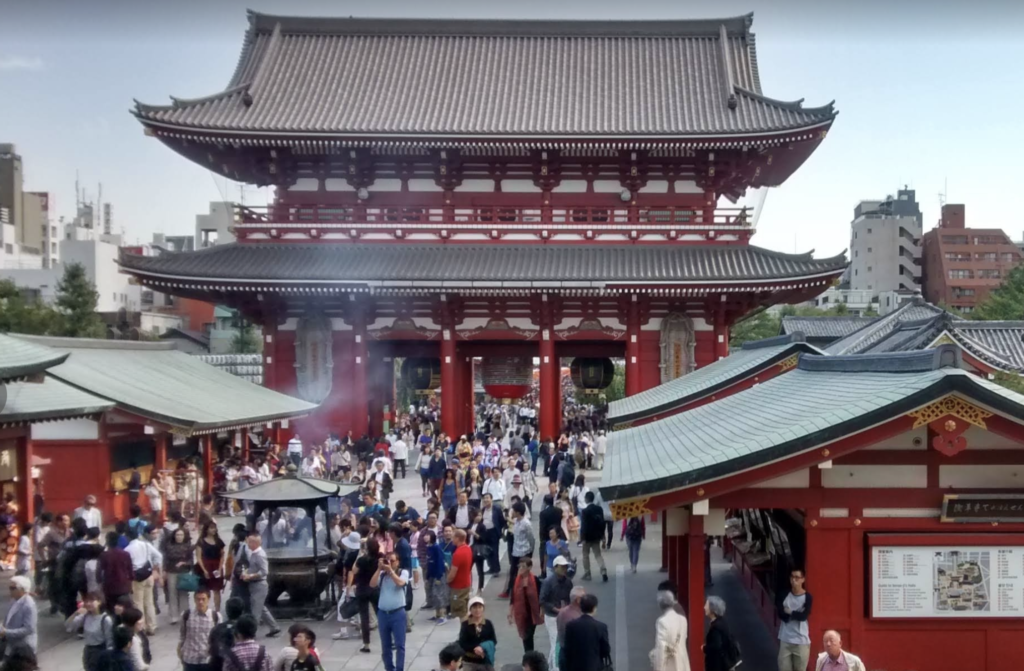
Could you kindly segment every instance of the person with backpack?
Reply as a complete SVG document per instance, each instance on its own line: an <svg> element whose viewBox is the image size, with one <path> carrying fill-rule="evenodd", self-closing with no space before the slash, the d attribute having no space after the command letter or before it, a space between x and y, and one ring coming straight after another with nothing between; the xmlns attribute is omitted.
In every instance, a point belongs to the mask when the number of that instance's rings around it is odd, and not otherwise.
<svg viewBox="0 0 1024 671"><path fill-rule="evenodd" d="M116 626L112 635L112 648L101 653L96 666L97 671L136 671L131 655L131 650L134 643L134 632L126 626Z"/></svg>
<svg viewBox="0 0 1024 671"><path fill-rule="evenodd" d="M182 616L177 653L183 665L183 671L208 671L211 657L210 642L210 636L215 626L220 623L220 614L209 609L210 593L206 588L201 588L194 593L194 607L184 612Z"/></svg>
<svg viewBox="0 0 1024 671"><path fill-rule="evenodd" d="M223 665L223 671L272 671L271 658L264 647L254 640L257 634L258 628L257 620L251 615L245 614L240 617L235 626L235 643L228 652Z"/></svg>
<svg viewBox="0 0 1024 671"><path fill-rule="evenodd" d="M144 619L142 611L135 607L125 607L120 616L120 624L134 632L131 648L129 652L136 671L148 671L152 662L152 657L149 638L144 629Z"/></svg>
<svg viewBox="0 0 1024 671"><path fill-rule="evenodd" d="M232 597L225 602L225 612L226 620L215 625L208 636L210 659L208 666L209 671L223 671L224 662L234 643L235 628L238 620L245 613L246 605L240 597Z"/></svg>
<svg viewBox="0 0 1024 671"><path fill-rule="evenodd" d="M629 559L632 573L636 574L641 545L646 536L646 525L642 516L634 516L623 522L621 538L626 542L629 552Z"/></svg>
<svg viewBox="0 0 1024 671"><path fill-rule="evenodd" d="M591 580L590 554L594 554L601 571L603 581L607 583L609 579L604 559L601 550L604 538L604 513L600 505L594 502L595 497L594 492L586 491L584 499L586 506L581 512L581 531L584 572L582 579L586 581Z"/></svg>
<svg viewBox="0 0 1024 671"><path fill-rule="evenodd" d="M728 627L724 617L726 610L726 604L720 597L710 596L705 603L705 614L710 621L710 625L705 635L705 642L703 646L705 671L731 671L741 664L741 660L739 648Z"/></svg>
<svg viewBox="0 0 1024 671"><path fill-rule="evenodd" d="M106 650L113 649L113 632L115 624L111 615L102 611L103 595L92 593L86 596L82 606L66 620L66 628L69 633L78 633L82 635L84 642L82 661L84 671L98 671L100 660Z"/></svg>

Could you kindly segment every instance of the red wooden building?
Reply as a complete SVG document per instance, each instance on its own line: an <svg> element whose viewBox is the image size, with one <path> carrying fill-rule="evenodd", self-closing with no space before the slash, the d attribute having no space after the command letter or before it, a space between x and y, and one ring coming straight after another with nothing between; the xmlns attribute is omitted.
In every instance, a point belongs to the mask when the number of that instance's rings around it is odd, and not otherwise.
<svg viewBox="0 0 1024 671"><path fill-rule="evenodd" d="M784 584L790 567L805 567L815 604L810 620L811 651L820 652L823 631L839 630L846 648L861 656L871 669L956 671L1010 668L1024 665L1024 495L1024 397L965 370L959 346L943 345L931 350L847 356L799 354L796 367L748 388L733 384L716 400L650 423L611 433L601 490L617 518L662 511L665 517L667 567L692 618L703 610L705 534L722 535L728 518L741 519L744 532L732 544L732 557L772 634L777 630L775 585ZM691 666L703 669L700 636L689 637Z"/></svg>
<svg viewBox="0 0 1024 671"><path fill-rule="evenodd" d="M314 19L251 14L238 65L224 91L163 106L137 104L135 114L148 133L188 159L230 179L276 187L272 206L238 209L235 244L157 257L121 256L121 268L154 290L236 307L264 327L265 381L271 387L321 404L320 411L300 424L317 439L327 431L378 432L393 407L393 357L430 357L440 368L443 430L454 435L472 428L473 358L482 357L484 384L491 389L519 385L540 358L540 430L547 436L560 429L559 369L564 357L625 357L627 394L636 394L727 355L730 324L757 307L808 299L835 280L847 261L778 253L751 246L752 212L718 206L755 187L779 186L811 155L835 120L835 109L777 100L762 94L750 16L718 20L640 22Z"/></svg>

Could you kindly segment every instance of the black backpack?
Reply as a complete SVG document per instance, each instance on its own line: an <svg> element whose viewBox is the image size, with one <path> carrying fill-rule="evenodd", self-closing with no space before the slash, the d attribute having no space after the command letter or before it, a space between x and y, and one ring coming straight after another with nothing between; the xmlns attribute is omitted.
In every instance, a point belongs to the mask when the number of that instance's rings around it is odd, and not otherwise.
<svg viewBox="0 0 1024 671"><path fill-rule="evenodd" d="M628 540L638 540L642 539L643 533L641 521L635 517L628 520L625 535Z"/></svg>

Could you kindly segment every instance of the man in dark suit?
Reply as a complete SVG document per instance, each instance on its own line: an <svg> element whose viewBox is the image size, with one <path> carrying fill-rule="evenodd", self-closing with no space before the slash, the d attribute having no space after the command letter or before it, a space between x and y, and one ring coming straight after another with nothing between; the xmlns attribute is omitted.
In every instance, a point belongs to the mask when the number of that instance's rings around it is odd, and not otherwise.
<svg viewBox="0 0 1024 671"><path fill-rule="evenodd" d="M500 505L494 503L491 494L483 494L481 511L485 517L483 521L485 529L484 541L491 550L489 558L489 573L494 574L500 573L500 565L499 556L500 540L503 535L507 522L503 511Z"/></svg>
<svg viewBox="0 0 1024 671"><path fill-rule="evenodd" d="M561 526L563 512L561 508L554 506L554 498L549 494L543 498L544 507L539 514L539 520L538 531L539 535L541 576L542 580L546 577L547 573L546 569L547 565L546 556L546 543L549 536L549 531L552 527L557 529L560 537L564 536Z"/></svg>
<svg viewBox="0 0 1024 671"><path fill-rule="evenodd" d="M611 650L607 625L594 619L598 602L597 596L588 593L580 599L581 616L568 624L565 630L564 644L561 649L559 667L560 671L591 671L604 668L611 659Z"/></svg>
<svg viewBox="0 0 1024 671"><path fill-rule="evenodd" d="M469 530L473 523L478 511L476 508L468 505L468 497L467 492L463 491L458 493L458 503L447 510L446 520L452 523L455 528L465 530Z"/></svg>

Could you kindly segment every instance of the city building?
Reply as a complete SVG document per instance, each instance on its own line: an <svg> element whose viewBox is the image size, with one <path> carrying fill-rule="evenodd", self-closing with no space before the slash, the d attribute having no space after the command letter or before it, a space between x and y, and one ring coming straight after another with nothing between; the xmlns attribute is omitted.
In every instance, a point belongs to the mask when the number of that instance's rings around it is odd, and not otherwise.
<svg viewBox="0 0 1024 671"><path fill-rule="evenodd" d="M1024 257L1024 253L1003 230L994 228L978 229L966 227L965 206L960 204L947 204L942 207L939 225L925 234L923 243L924 255L924 296L929 302L954 308L962 313L969 313L979 304L986 300L991 290L1000 286L1008 274Z"/></svg>
<svg viewBox="0 0 1024 671"><path fill-rule="evenodd" d="M12 251L3 253L20 256L17 264L23 267L35 267L36 263L27 256L34 255L39 257L38 267L50 268L57 262L59 254L57 243L58 235L57 228L50 220L51 199L48 193L25 191L22 158L17 152L14 144L0 144L0 207L8 211L8 223L14 228L14 239L12 243ZM20 245L20 250L13 249L14 244Z"/></svg>
<svg viewBox="0 0 1024 671"><path fill-rule="evenodd" d="M235 204L230 202L210 202L208 214L196 214L194 248L202 249L220 244L225 244L236 241L233 230L235 219Z"/></svg>
<svg viewBox="0 0 1024 671"><path fill-rule="evenodd" d="M856 206L851 226L850 267L846 276L850 290L870 292L873 299L886 290L920 292L922 215L913 190L905 188L898 191L896 196L880 201L863 201Z"/></svg>
<svg viewBox="0 0 1024 671"><path fill-rule="evenodd" d="M226 305L263 327L265 385L321 404L299 427L303 434L322 435L328 430L378 434L394 401L394 356L431 357L440 369L443 431L458 436L473 422L473 358L480 357L485 390L493 397L510 398L528 391L534 357L540 361L540 431L556 436L561 422L560 359L577 356L625 358L625 391L635 394L728 355L729 325L756 308L810 299L831 284L846 268L846 258L779 253L748 244L754 232L748 210L717 207L720 197L739 198L750 188L781 185L817 148L836 117L834 106L810 107L771 98L761 91L751 16L717 20L627 22L303 18L251 14L242 62L227 89L197 102L137 106L134 113L149 133L175 151L224 177L275 189L273 205L236 209L235 243L206 248L200 235L195 252L151 257L123 254L121 268L152 289ZM636 62L645 62L645 77L633 76ZM587 80L591 86L570 90L568 82Z"/></svg>

